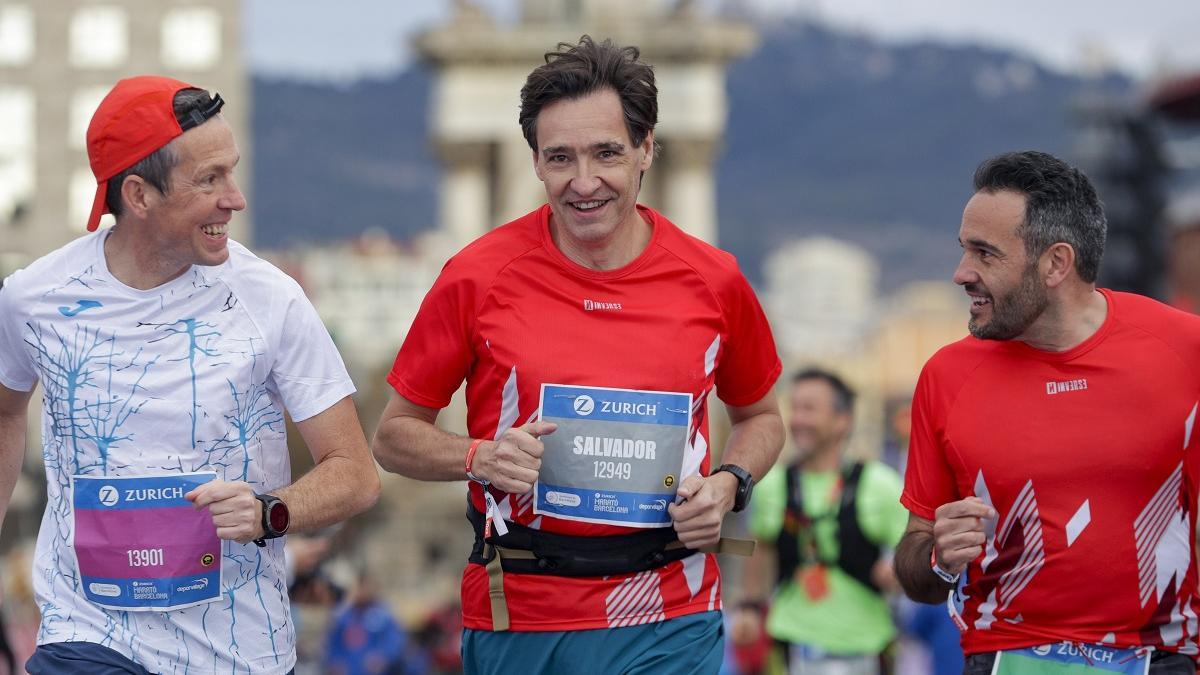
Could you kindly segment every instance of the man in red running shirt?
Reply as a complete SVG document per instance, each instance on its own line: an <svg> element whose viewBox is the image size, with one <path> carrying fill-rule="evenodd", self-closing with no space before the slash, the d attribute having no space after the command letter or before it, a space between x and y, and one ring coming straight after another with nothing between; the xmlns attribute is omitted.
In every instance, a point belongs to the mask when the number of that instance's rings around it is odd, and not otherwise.
<svg viewBox="0 0 1200 675"><path fill-rule="evenodd" d="M468 515L477 537L462 583L464 670L468 673L717 673L723 645L717 552L723 515L746 506L754 480L771 468L782 446L783 428L772 388L782 368L763 311L732 256L690 236L654 210L636 203L642 177L654 161L657 94L653 72L632 47L622 48L584 36L577 45L563 45L529 76L521 93L520 125L532 151L533 169L544 184L548 204L477 239L449 260L418 313L387 379L395 389L374 439L373 451L384 469L422 480L470 480ZM719 468L710 468L706 397L714 388L734 423ZM468 437L436 428L436 416L465 379Z"/></svg>
<svg viewBox="0 0 1200 675"><path fill-rule="evenodd" d="M975 193L966 206L958 236L964 253L953 278L971 297L969 336L940 350L924 367L914 398L912 439L902 502L911 512L909 527L894 556L898 577L911 598L932 603L945 600L962 631L967 673L1047 673L1062 672L1195 673L1198 626L1194 547L1198 473L1194 428L1200 392L1200 319L1141 296L1095 287L1107 224L1096 193L1085 175L1044 152L1019 152L988 159L974 173Z"/></svg>

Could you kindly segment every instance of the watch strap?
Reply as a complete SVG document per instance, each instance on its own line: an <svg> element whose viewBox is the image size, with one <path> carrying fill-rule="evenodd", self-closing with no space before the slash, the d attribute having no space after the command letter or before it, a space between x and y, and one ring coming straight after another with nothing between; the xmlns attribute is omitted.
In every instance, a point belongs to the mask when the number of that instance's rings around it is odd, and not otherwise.
<svg viewBox="0 0 1200 675"><path fill-rule="evenodd" d="M957 574L952 574L941 568L938 563L936 556L936 548L931 546L931 556L930 563L932 571L942 580L950 584L957 584L961 576L961 571Z"/></svg>
<svg viewBox="0 0 1200 675"><path fill-rule="evenodd" d="M255 498L262 504L260 525L263 531L263 535L252 542L260 547L266 547L266 540L280 537L286 534L287 527L284 531L276 531L271 525L271 509L277 504L282 505L286 510L286 504L275 495L267 494L255 494Z"/></svg>
<svg viewBox="0 0 1200 675"><path fill-rule="evenodd" d="M723 471L734 475L738 482L738 486L735 495L732 511L737 512L744 510L747 505L753 484L753 479L750 473L745 469L737 465L731 464L723 464L711 473L723 472Z"/></svg>

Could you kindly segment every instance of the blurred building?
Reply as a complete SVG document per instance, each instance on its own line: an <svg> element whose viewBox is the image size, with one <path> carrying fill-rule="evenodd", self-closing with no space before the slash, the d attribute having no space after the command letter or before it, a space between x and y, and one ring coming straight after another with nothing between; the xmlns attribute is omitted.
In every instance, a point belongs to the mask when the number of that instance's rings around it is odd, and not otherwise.
<svg viewBox="0 0 1200 675"><path fill-rule="evenodd" d="M825 237L802 239L777 248L764 264L767 287L762 296L785 368L781 382L787 382L792 371L817 364L841 374L858 392L850 454L857 456L877 456L886 436L887 408L910 398L923 364L940 348L965 336L969 313L965 294L950 281L917 281L882 294L876 287L879 264L866 250L848 242ZM777 388L780 395L786 395L786 385ZM784 458L792 451L789 442Z"/></svg>
<svg viewBox="0 0 1200 675"><path fill-rule="evenodd" d="M434 232L410 245L399 244L382 231L375 230L342 242L318 245L309 245L264 255L299 282L342 352L347 366L356 382L378 375L379 369L389 367L422 301L448 256L454 252L439 244L441 238Z"/></svg>
<svg viewBox="0 0 1200 675"><path fill-rule="evenodd" d="M235 0L8 0L0 4L0 157L0 272L8 271L58 247L83 233L95 190L95 180L88 166L85 142L87 124L103 96L119 78L139 74L169 75L221 93L229 102L224 113L239 140L242 158L238 173L248 177L250 93L241 57L241 2ZM244 242L251 233L246 213L234 219L232 236Z"/></svg>
<svg viewBox="0 0 1200 675"><path fill-rule="evenodd" d="M816 237L799 240L777 248L764 263L766 286L763 302L770 318L778 348L785 362L823 360L845 356L860 357L865 349L867 336L875 311L878 264L866 250L847 242L826 237Z"/></svg>
<svg viewBox="0 0 1200 675"><path fill-rule="evenodd" d="M709 242L717 241L716 198L714 167L726 123L725 64L754 48L757 38L750 26L716 18L699 11L693 2L658 0L521 0L516 24L502 26L472 1L458 0L452 20L418 36L415 47L436 72L430 115L431 137L444 167L439 210L440 226L464 245L492 227L520 216L544 202L544 191L532 170L532 155L517 123L520 90L527 75L558 42L575 43L582 34L640 48L642 57L654 66L659 93L659 121L655 137L662 149L646 176L639 201L659 209L682 228Z"/></svg>

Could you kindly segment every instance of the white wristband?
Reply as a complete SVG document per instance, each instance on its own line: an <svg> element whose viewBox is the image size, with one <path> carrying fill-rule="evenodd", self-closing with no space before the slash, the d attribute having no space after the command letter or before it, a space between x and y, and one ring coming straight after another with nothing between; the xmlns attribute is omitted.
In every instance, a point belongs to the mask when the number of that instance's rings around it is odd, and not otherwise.
<svg viewBox="0 0 1200 675"><path fill-rule="evenodd" d="M931 558L930 563L932 571L942 580L950 584L957 584L961 576L961 571L957 574L952 574L941 568L938 564L935 549L931 546Z"/></svg>

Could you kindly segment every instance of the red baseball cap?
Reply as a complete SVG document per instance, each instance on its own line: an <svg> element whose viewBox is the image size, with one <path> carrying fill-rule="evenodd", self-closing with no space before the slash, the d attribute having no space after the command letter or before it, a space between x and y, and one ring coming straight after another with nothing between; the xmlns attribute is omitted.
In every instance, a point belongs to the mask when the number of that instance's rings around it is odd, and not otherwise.
<svg viewBox="0 0 1200 675"><path fill-rule="evenodd" d="M171 78L152 76L138 76L120 80L104 98L92 118L87 133L87 148L90 165L98 183L93 205L87 224L87 231L95 231L102 215L109 212L106 202L106 193L109 179L140 161L182 134L184 130L176 118L174 110L174 97L180 90L197 88L192 85Z"/></svg>

